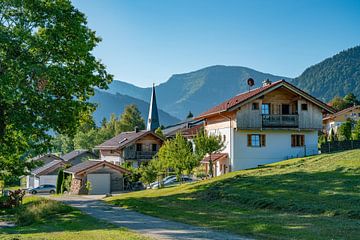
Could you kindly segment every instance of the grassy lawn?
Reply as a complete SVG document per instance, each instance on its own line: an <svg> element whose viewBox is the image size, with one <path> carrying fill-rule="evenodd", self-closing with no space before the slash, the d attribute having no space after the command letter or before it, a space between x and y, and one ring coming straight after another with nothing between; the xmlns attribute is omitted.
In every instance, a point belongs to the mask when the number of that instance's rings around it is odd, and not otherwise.
<svg viewBox="0 0 360 240"><path fill-rule="evenodd" d="M277 239L359 239L360 229L360 149L346 152L331 154L326 154L310 157L289 160L255 169L238 171L217 178L170 188L143 191L130 193L106 199L110 203L122 206L151 215L196 225L206 226L256 238Z"/></svg>
<svg viewBox="0 0 360 240"><path fill-rule="evenodd" d="M0 229L0 239L5 240L15 239L18 240L29 239L40 240L44 239L69 240L80 240L84 239L89 240L95 240L99 239L104 240L110 240L114 239L119 240L143 240L148 239L132 232L98 220L82 213L82 212L71 207L55 201L42 199L37 197L27 197L22 208L9 213L13 214L12 220L16 221L18 225L17 227ZM2 216L10 212L0 211L0 221Z"/></svg>

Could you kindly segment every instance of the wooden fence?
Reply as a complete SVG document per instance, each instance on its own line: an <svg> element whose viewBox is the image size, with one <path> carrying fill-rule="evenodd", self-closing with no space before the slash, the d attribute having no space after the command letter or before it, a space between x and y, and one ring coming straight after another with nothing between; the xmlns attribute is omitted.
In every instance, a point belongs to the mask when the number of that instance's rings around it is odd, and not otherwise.
<svg viewBox="0 0 360 240"><path fill-rule="evenodd" d="M348 150L355 149L360 149L360 140L349 140L347 141L340 141L328 142L322 143L320 149L322 154L323 153L330 153L335 152Z"/></svg>

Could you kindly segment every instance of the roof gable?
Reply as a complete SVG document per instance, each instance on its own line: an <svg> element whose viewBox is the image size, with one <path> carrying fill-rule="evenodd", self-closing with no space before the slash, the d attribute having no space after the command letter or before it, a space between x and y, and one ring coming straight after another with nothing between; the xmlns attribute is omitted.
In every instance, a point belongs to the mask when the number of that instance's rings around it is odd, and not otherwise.
<svg viewBox="0 0 360 240"><path fill-rule="evenodd" d="M80 175L80 174L92 172L99 168L105 167L105 166L113 169L122 173L131 173L128 170L112 163L105 161L89 160L76 165L64 170L64 172L70 173L76 175Z"/></svg>
<svg viewBox="0 0 360 240"><path fill-rule="evenodd" d="M43 175L56 169L65 165L64 161L60 160L54 160L42 166L35 169L31 172L34 175Z"/></svg>
<svg viewBox="0 0 360 240"><path fill-rule="evenodd" d="M109 150L121 149L133 143L139 139L146 136L150 134L162 141L163 141L163 139L152 131L143 130L138 132L134 131L130 132L124 132L114 137L95 147L97 149L111 149Z"/></svg>
<svg viewBox="0 0 360 240"><path fill-rule="evenodd" d="M244 93L239 94L232 98L222 103L199 115L196 119L202 119L212 115L228 111L232 111L239 107L260 97L281 87L284 87L293 92L301 96L323 109L330 113L334 112L333 108L317 99L309 94L289 83L284 80L279 81L275 82L268 85L257 88Z"/></svg>

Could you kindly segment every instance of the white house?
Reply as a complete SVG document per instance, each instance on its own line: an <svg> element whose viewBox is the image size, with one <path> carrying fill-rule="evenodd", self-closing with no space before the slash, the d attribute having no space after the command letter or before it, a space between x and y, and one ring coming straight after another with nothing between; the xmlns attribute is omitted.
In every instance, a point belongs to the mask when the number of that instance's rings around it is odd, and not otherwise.
<svg viewBox="0 0 360 240"><path fill-rule="evenodd" d="M264 82L262 87L239 94L232 98L222 103L199 115L196 119L201 119L205 121L205 130L210 134L221 135L225 143L225 149L219 154L214 155L213 161L215 175L220 175L227 172L256 167L259 165L276 162L286 159L308 155L318 154L318 133L322 128L322 122L323 114L334 113L334 111L331 107L287 82L283 80L272 83L268 80ZM209 155L203 161L208 169Z"/></svg>

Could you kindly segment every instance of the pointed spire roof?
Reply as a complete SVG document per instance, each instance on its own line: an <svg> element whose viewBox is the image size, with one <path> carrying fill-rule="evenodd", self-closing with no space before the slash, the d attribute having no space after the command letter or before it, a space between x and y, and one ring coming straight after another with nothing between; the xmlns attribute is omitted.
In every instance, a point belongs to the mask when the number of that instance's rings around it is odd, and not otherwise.
<svg viewBox="0 0 360 240"><path fill-rule="evenodd" d="M153 84L151 99L149 109L149 114L147 124L147 130L151 131L155 131L160 125L159 123L159 119L157 105L156 100L155 85Z"/></svg>

